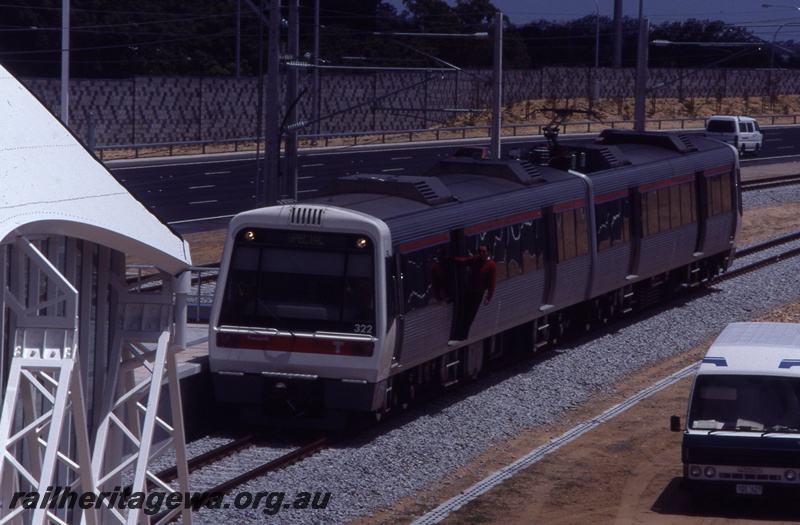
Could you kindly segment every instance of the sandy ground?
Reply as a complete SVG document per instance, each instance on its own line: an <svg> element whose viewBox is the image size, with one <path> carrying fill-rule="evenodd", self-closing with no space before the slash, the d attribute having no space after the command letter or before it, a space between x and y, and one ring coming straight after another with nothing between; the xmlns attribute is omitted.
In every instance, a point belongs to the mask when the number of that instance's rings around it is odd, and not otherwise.
<svg viewBox="0 0 800 525"><path fill-rule="evenodd" d="M787 501L771 502L733 500L693 509L687 495L680 487L682 468L680 458L681 433L669 432L669 419L672 414L684 417L691 379L687 378L642 402L620 415L563 447L449 516L443 523L448 524L604 524L701 524L758 523L787 524L800 522L800 508ZM590 419L641 390L700 359L707 349L708 343L673 359L644 370L617 386L618 395L600 397L572 412L568 421L553 427L532 430L494 449L430 489L360 521L360 525L409 523L488 476L583 421ZM800 205L748 210L745 215L740 245L746 245L780 234L800 229ZM800 304L789 304L764 315L761 320L800 323Z"/></svg>

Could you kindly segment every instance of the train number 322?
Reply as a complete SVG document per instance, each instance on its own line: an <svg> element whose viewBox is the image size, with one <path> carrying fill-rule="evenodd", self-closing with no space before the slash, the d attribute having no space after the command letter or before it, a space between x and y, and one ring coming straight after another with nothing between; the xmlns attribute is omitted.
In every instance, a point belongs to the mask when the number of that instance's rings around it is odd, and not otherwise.
<svg viewBox="0 0 800 525"><path fill-rule="evenodd" d="M368 334L372 334L373 332L373 325L369 324L355 324L354 328L354 332L359 333Z"/></svg>

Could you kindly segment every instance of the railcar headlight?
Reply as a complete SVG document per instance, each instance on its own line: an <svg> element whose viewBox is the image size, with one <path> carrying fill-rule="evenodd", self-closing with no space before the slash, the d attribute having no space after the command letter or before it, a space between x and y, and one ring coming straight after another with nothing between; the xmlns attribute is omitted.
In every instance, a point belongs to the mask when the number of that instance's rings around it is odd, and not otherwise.
<svg viewBox="0 0 800 525"><path fill-rule="evenodd" d="M794 470L787 470L784 474L784 476L786 480L791 482L797 480L797 472Z"/></svg>
<svg viewBox="0 0 800 525"><path fill-rule="evenodd" d="M254 241L256 237L255 232L251 230L249 230L245 232L244 236L245 240L250 241Z"/></svg>
<svg viewBox="0 0 800 525"><path fill-rule="evenodd" d="M356 247L360 249L367 247L368 243L367 239L363 237L361 237L356 240Z"/></svg>
<svg viewBox="0 0 800 525"><path fill-rule="evenodd" d="M702 469L698 466L695 465L690 468L690 475L693 477L700 477L702 473Z"/></svg>
<svg viewBox="0 0 800 525"><path fill-rule="evenodd" d="M705 476L709 478L711 478L715 477L716 473L715 469L712 467L706 467L704 471Z"/></svg>

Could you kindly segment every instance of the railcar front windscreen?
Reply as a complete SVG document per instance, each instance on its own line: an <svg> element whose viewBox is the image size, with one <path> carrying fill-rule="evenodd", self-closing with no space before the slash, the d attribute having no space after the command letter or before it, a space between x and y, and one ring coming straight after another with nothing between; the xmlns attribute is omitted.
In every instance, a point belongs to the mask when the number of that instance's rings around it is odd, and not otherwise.
<svg viewBox="0 0 800 525"><path fill-rule="evenodd" d="M284 331L327 332L375 334L374 242L365 235L277 230L252 228L238 232L234 242L219 320L219 325L256 327Z"/></svg>

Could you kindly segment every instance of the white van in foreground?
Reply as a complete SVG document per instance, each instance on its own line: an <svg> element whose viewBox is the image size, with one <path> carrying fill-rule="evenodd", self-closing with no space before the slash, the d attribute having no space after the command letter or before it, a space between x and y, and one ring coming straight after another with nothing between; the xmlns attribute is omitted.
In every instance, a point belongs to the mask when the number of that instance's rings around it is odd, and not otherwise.
<svg viewBox="0 0 800 525"><path fill-rule="evenodd" d="M707 120L705 130L705 136L731 144L743 155L748 152L759 153L763 144L763 136L757 121L753 118L742 116L712 116Z"/></svg>
<svg viewBox="0 0 800 525"><path fill-rule="evenodd" d="M684 484L694 499L706 497L714 493L764 496L781 492L800 493L800 324L754 322L729 324L711 346L696 373L689 401L685 427L681 429L679 416L672 416L670 426L673 431L683 430L682 453Z"/></svg>

